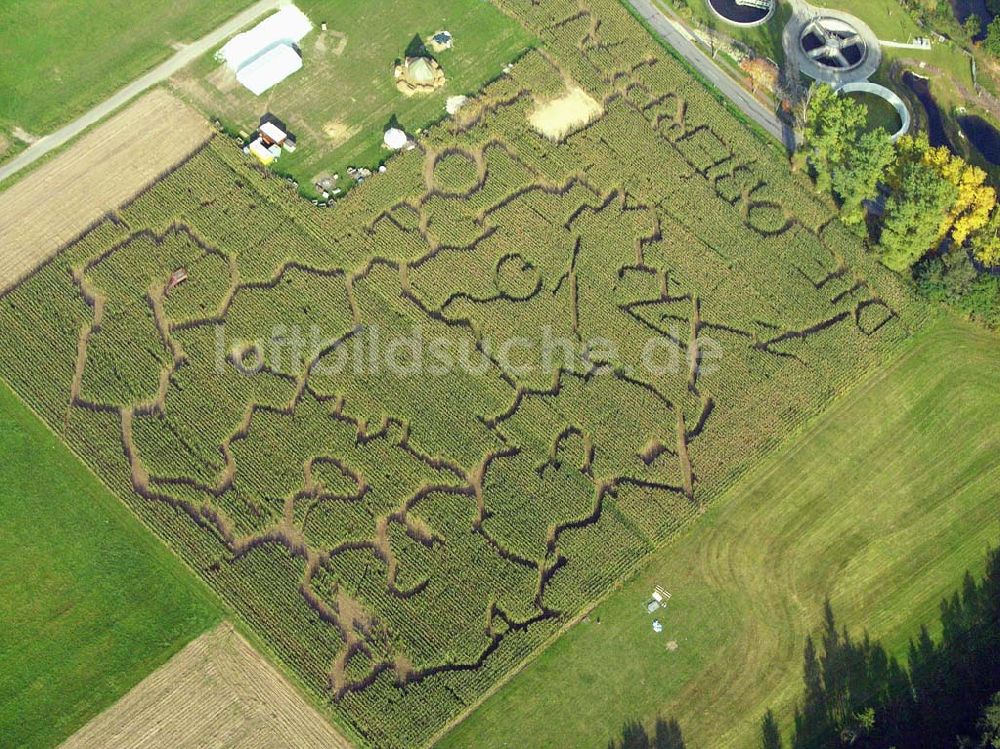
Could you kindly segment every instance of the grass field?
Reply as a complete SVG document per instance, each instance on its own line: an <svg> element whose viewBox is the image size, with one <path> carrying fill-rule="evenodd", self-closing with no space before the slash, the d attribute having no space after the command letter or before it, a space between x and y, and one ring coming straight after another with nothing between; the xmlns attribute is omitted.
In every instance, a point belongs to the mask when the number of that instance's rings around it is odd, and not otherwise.
<svg viewBox="0 0 1000 749"><path fill-rule="evenodd" d="M5 746L46 747L56 744L117 699L188 642L220 619L219 609L207 591L14 396L6 385L0 383L0 545L5 551L0 557L0 735Z"/></svg>
<svg viewBox="0 0 1000 749"><path fill-rule="evenodd" d="M758 54L779 62L783 59L782 40L782 32L792 13L790 6L785 2L780 3L771 19L763 25L750 28L742 28L725 23L711 10L705 0L656 0L661 6L672 8L684 18L696 22L699 26L708 28L744 43L753 48Z"/></svg>
<svg viewBox="0 0 1000 749"><path fill-rule="evenodd" d="M959 586L964 570L980 571L986 546L1000 539L1000 437L994 420L1000 406L1000 355L997 337L959 322L941 321L900 360L851 393L715 507L688 534L658 551L639 573L441 741L440 747L603 747L628 718L650 722L658 715L678 718L690 747L755 747L758 720L769 705L786 712L800 691L802 646L807 633L818 624L824 599L829 596L839 619L855 633L867 628L901 658L920 624L937 622L937 602ZM654 584L662 584L674 595L662 619L666 632L655 635L642 605ZM675 639L680 648L669 653L663 645Z"/></svg>
<svg viewBox="0 0 1000 749"><path fill-rule="evenodd" d="M244 629L348 729L374 747L420 747L669 538L696 522L736 482L847 387L895 357L927 320L927 309L840 224L805 181L743 126L614 0L501 1L540 45L477 94L458 115L422 133L419 143L328 210L298 199L286 181L254 166L229 138L218 137L0 298L1 375L132 510L220 594ZM559 140L535 130L538 112L579 87L592 102L590 122L568 122ZM345 81L358 85L390 73L372 62ZM459 55L477 30L448 22ZM729 632L700 627L707 649L719 649ZM189 280L168 292L166 285L177 268L187 269ZM707 588L705 606L733 606ZM476 59L477 76L504 61Z"/></svg>
<svg viewBox="0 0 1000 749"><path fill-rule="evenodd" d="M4 63L0 68L0 131L8 136L15 125L38 137L68 121L173 53L173 45L196 39L250 4L252 0L214 0L210 3L188 0L160 3L147 0L103 0L97 3L80 0L33 0L29 2L8 2L0 4L0 47L4 53Z"/></svg>
<svg viewBox="0 0 1000 749"><path fill-rule="evenodd" d="M340 173L340 188L348 188L345 170L349 166L375 167L391 153L382 146L382 136L392 116L410 133L444 117L447 96L476 93L484 83L500 75L503 67L532 44L532 37L518 24L484 0L418 0L402 3L391 0L303 0L297 3L316 27L302 42L304 68L258 98L242 87L209 56L174 79L176 88L214 118L218 118L235 131L252 132L265 111L282 118L298 138L296 154L284 154L274 168L295 178L309 195L314 178L322 173ZM447 83L435 92L406 97L395 88L393 62L402 57L414 38L424 39L443 28L454 35L454 48L435 54L446 75ZM326 33L319 28L323 20L329 24Z"/></svg>

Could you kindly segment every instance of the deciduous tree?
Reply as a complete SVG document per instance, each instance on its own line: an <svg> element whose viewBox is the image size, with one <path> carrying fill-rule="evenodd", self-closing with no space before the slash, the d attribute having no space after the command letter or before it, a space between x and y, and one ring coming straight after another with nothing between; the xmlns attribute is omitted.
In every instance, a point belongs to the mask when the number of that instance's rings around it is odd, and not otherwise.
<svg viewBox="0 0 1000 749"><path fill-rule="evenodd" d="M945 179L933 168L922 161L903 159L893 178L892 193L887 201L881 240L884 264L896 271L907 270L922 257L939 243L941 222L956 200L957 188Z"/></svg>
<svg viewBox="0 0 1000 749"><path fill-rule="evenodd" d="M972 237L971 244L972 253L979 262L989 267L1000 267L1000 208L996 208L986 226Z"/></svg>
<svg viewBox="0 0 1000 749"><path fill-rule="evenodd" d="M855 100L839 95L825 84L816 88L809 101L807 119L803 134L803 152L807 162L815 174L818 189L825 190L831 187L833 171L846 162L848 151L856 146L862 131L867 123L867 108Z"/></svg>
<svg viewBox="0 0 1000 749"><path fill-rule="evenodd" d="M834 168L832 176L832 189L842 202L843 220L847 223L859 223L864 220L864 201L872 199L878 194L878 186L895 160L895 149L889 135L883 129L876 129L862 134L855 147L847 150L842 164Z"/></svg>

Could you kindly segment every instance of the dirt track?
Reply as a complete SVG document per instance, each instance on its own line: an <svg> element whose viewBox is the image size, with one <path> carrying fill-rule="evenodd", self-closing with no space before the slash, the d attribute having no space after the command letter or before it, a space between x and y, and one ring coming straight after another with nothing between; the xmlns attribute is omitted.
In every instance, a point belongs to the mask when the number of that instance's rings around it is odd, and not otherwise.
<svg viewBox="0 0 1000 749"><path fill-rule="evenodd" d="M113 706L92 720L63 744L63 749L95 749L112 746L140 749L211 749L225 747L280 747L310 749L350 749L351 745L248 643L227 622L196 639L164 665L146 678Z"/></svg>
<svg viewBox="0 0 1000 749"><path fill-rule="evenodd" d="M158 89L150 93L85 136L66 151L0 194L0 291L4 290L47 259L97 219L122 203L194 150L211 136L212 129L199 114L166 91Z"/></svg>

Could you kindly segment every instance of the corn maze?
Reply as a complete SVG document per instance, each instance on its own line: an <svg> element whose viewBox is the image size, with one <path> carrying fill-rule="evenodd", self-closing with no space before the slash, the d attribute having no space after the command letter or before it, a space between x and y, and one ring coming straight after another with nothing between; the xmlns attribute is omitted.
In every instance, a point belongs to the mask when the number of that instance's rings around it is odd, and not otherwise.
<svg viewBox="0 0 1000 749"><path fill-rule="evenodd" d="M366 745L418 747L472 704L648 553L682 527L837 393L891 356L919 324L922 310L821 202L611 0L504 0L499 4L543 40L510 70L337 205L320 210L294 196L284 181L252 169L235 145L220 137L110 215L0 299L1 374L132 509L221 595L280 661ZM393 373L331 364L377 354L392 335L414 331L480 356L478 371ZM579 85L602 106L601 116L555 143L527 125L533 107L566 91ZM582 348L551 372L528 353L516 369L499 360L484 343L543 329ZM256 346L283 330L321 328L324 342L262 364ZM640 364L643 344L652 337L677 354L673 371L649 375ZM190 280L168 291L167 280L181 266ZM702 342L716 343L710 368Z"/></svg>

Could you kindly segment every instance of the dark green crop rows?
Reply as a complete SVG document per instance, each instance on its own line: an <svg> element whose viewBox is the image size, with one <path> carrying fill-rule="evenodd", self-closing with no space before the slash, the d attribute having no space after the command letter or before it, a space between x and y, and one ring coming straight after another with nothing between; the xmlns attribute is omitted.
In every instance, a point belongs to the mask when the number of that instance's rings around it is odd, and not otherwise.
<svg viewBox="0 0 1000 749"><path fill-rule="evenodd" d="M291 195L283 182L254 171L234 146L220 137L0 300L4 351L0 372L131 507L222 595L289 668L362 738L375 746L415 746L426 742L566 623L848 384L890 356L918 323L922 310L820 204L612 1L531 3L501 3L545 42L461 110L335 207L319 210ZM526 124L535 101L560 95L569 78L602 104L603 115L557 144L544 139ZM391 340L414 332L482 362L478 370L392 372L349 364L394 356ZM572 356L549 368L536 348L506 362L495 346L514 335L554 337L575 344ZM166 280L177 267L188 268L190 281L165 294ZM669 371L644 366L650 338ZM296 330L310 341L306 347L289 343ZM282 356L258 358L277 341Z"/></svg>

